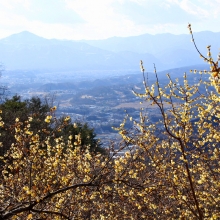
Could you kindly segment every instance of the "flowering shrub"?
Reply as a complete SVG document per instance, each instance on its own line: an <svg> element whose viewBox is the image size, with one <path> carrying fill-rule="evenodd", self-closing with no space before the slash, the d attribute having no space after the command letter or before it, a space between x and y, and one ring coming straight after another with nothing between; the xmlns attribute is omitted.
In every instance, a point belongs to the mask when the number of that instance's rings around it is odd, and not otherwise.
<svg viewBox="0 0 220 220"><path fill-rule="evenodd" d="M220 118L219 91L219 72L218 63L213 61L208 46L208 58L202 57L210 63L211 71L202 71L211 77L209 82L200 80L195 84L191 85L187 79L187 73L183 77L183 83L179 84L168 75L169 83L162 89L155 68L156 83L150 86L144 78L144 94L133 93L158 108L162 117L155 123L151 123L148 117L140 110L140 121L135 121L128 115L118 129L123 141L118 151L111 145L108 156L89 151L89 145L85 148L81 144L81 136L77 135L73 143L71 134L67 140L61 136L57 138L54 134L60 130L63 124L56 127L42 140L39 138L44 131L33 132L28 119L21 130L21 122L17 118L14 125L16 142L12 143L10 150L1 159L4 163L1 173L0 186L0 219L7 219L220 219L220 199L219 195L220 189L220 154L219 149L220 137L219 122ZM128 118L134 123L133 129L126 130L124 126ZM200 93L200 85L205 85L207 89L205 94ZM49 123L54 118L46 115L45 122ZM121 150L125 152L123 156L117 156ZM144 68L141 61L141 69L144 77ZM215 90L211 92L209 88L214 86ZM55 145L51 146L51 140L55 141ZM0 126L4 126L4 122L0 121ZM68 118L63 120L64 125ZM165 109L165 104L170 106Z"/></svg>

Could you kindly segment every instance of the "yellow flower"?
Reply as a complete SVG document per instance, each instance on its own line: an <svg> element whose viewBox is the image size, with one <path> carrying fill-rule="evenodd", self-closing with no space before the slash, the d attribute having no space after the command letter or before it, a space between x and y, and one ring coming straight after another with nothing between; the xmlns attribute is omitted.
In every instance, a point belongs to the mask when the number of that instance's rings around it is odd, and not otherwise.
<svg viewBox="0 0 220 220"><path fill-rule="evenodd" d="M70 118L68 115L64 120L65 122L71 119Z"/></svg>
<svg viewBox="0 0 220 220"><path fill-rule="evenodd" d="M54 106L49 110L52 111L56 111L57 107L55 106Z"/></svg>
<svg viewBox="0 0 220 220"><path fill-rule="evenodd" d="M218 72L213 72L212 76L215 77L219 76L218 75Z"/></svg>
<svg viewBox="0 0 220 220"><path fill-rule="evenodd" d="M34 134L33 133L33 132L28 130L24 132L27 134L30 135Z"/></svg>
<svg viewBox="0 0 220 220"><path fill-rule="evenodd" d="M29 214L27 218L27 220L32 219L32 214Z"/></svg>
<svg viewBox="0 0 220 220"><path fill-rule="evenodd" d="M52 117L51 115L48 115L45 120L45 122L50 123L50 121Z"/></svg>

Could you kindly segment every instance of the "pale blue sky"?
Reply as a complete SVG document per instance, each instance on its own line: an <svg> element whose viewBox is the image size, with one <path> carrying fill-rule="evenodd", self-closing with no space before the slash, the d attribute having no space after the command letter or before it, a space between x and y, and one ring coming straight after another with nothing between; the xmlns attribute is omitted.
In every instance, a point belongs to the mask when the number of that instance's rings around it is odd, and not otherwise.
<svg viewBox="0 0 220 220"><path fill-rule="evenodd" d="M84 39L103 39L115 36L130 36L144 34L171 33L175 34L188 33L187 26L188 22L191 22L194 32L208 30L216 32L220 32L220 0L0 0L0 38L26 30L46 38L69 39L77 40Z"/></svg>

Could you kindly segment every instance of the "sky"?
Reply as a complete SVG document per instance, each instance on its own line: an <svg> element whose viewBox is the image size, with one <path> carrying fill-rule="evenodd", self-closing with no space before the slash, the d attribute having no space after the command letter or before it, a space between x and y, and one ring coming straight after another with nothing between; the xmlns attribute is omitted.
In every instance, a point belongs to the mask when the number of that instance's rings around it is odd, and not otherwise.
<svg viewBox="0 0 220 220"><path fill-rule="evenodd" d="M0 0L0 39L25 30L49 39L53 38L60 39L83 40L104 39L116 36L120 37L135 36L148 33L149 34L167 33L178 34L188 34L187 24L191 23L194 32L210 30L208 31L220 32L220 0Z"/></svg>

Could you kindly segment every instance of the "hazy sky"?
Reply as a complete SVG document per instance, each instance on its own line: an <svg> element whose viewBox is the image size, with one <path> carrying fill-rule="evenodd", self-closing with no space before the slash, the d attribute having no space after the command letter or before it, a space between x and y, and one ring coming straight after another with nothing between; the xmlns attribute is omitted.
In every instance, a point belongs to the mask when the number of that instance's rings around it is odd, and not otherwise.
<svg viewBox="0 0 220 220"><path fill-rule="evenodd" d="M188 22L191 23L194 31L210 30L216 32L220 32L220 0L0 0L0 38L26 30L46 38L69 39L101 39L116 36L127 36L138 35L146 33L154 34L161 33L172 33L177 34L184 33L188 33L187 26Z"/></svg>

